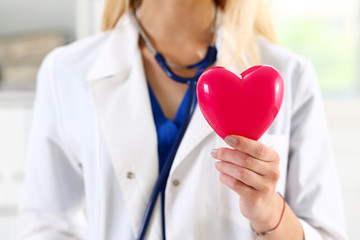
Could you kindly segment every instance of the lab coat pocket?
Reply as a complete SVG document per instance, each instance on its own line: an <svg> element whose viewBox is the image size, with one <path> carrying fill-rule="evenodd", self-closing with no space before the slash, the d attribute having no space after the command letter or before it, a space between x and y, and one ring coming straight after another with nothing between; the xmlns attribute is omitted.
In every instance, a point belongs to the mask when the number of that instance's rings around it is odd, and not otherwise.
<svg viewBox="0 0 360 240"><path fill-rule="evenodd" d="M217 186L218 208L218 214L220 217L238 225L245 228L249 228L250 224L248 220L241 214L239 204L239 196L233 191L221 182L218 179ZM285 188L285 184L287 164L288 144L287 135L275 135L265 134L259 141L272 148L277 151L280 156L280 168L281 176L278 182L277 191L283 194ZM216 142L216 147L219 148L224 147L228 147L224 141L219 137Z"/></svg>

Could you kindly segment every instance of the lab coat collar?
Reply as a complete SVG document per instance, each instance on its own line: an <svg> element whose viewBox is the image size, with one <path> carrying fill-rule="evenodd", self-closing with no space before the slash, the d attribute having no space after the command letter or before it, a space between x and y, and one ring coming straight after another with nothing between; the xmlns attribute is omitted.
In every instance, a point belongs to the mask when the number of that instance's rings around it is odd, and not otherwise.
<svg viewBox="0 0 360 240"><path fill-rule="evenodd" d="M90 71L87 76L86 81L93 81L114 76L115 75L123 76L127 75L127 71L131 68L131 64L138 49L138 45L139 35L136 29L131 22L130 14L124 14L119 20L114 29L109 32L110 36L106 41L102 50L98 58Z"/></svg>
<svg viewBox="0 0 360 240"><path fill-rule="evenodd" d="M135 61L137 60L133 58L139 54L138 44L139 34L131 19L129 13L123 15L112 32L103 49L89 74L88 73L87 81L94 81L102 79L107 79L118 76L118 80L125 81L128 75L130 70L133 66ZM213 131L208 124L201 113L200 109L196 107L195 111L179 148L173 164L172 172L181 161L183 159L208 135ZM223 40L220 38L222 29L218 29L216 44L217 44ZM221 18L221 15L218 16L218 22ZM142 61L140 65L142 68Z"/></svg>

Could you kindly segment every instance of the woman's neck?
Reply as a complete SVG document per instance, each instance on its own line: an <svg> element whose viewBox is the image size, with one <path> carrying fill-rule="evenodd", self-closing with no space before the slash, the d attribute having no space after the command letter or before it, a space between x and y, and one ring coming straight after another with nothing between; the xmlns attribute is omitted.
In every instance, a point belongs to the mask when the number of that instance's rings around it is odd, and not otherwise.
<svg viewBox="0 0 360 240"><path fill-rule="evenodd" d="M213 4L212 0L142 0L139 10L139 14L140 22L153 46L168 60L178 65L185 66L198 62L206 56L207 48L212 39L212 34L210 30L213 17ZM187 84L182 84L172 80L167 76L156 61L153 54L146 46L141 37L139 43L143 59L146 77L158 101L165 116L170 119L174 119L175 115L187 88ZM174 72L182 76L190 77L194 76L196 69L173 69Z"/></svg>
<svg viewBox="0 0 360 240"><path fill-rule="evenodd" d="M142 1L139 11L141 24L152 41L155 47L167 46L171 45L173 46L187 44L187 42L207 42L211 41L211 35L210 30L212 22L214 5L213 0L142 0Z"/></svg>

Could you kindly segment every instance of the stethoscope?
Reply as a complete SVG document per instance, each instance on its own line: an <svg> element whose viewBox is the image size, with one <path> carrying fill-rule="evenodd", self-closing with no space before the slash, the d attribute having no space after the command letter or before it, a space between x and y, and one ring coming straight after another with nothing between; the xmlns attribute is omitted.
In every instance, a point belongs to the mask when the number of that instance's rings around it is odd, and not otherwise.
<svg viewBox="0 0 360 240"><path fill-rule="evenodd" d="M188 84L188 92L189 92L184 119L174 143L163 167L160 172L159 176L154 187L145 211L144 216L139 229L137 240L143 240L150 222L151 216L157 200L162 188L167 181L171 167L177 151L179 147L196 106L196 89L197 81L202 72L214 64L217 57L217 50L214 43L214 38L212 44L208 47L206 56L200 62L186 66L180 66L169 61L164 58L163 55L154 48L146 35L136 15L135 8L133 8L132 19L139 33L149 50L153 53L156 60L168 77L180 83L184 83ZM177 68L184 68L189 69L198 68L194 76L189 78L179 76L171 70L170 66ZM211 31L214 32L214 28L216 21L216 8L215 12ZM162 225L163 240L165 240L165 232L164 221Z"/></svg>

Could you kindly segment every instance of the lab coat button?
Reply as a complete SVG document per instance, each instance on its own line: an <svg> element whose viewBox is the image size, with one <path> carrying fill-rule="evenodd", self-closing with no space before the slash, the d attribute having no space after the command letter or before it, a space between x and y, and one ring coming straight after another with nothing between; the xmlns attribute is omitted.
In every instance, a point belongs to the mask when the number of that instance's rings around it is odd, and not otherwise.
<svg viewBox="0 0 360 240"><path fill-rule="evenodd" d="M180 184L179 180L174 180L173 183L174 186L178 186Z"/></svg>
<svg viewBox="0 0 360 240"><path fill-rule="evenodd" d="M127 172L127 178L129 179L133 179L135 176L136 175L132 172Z"/></svg>

